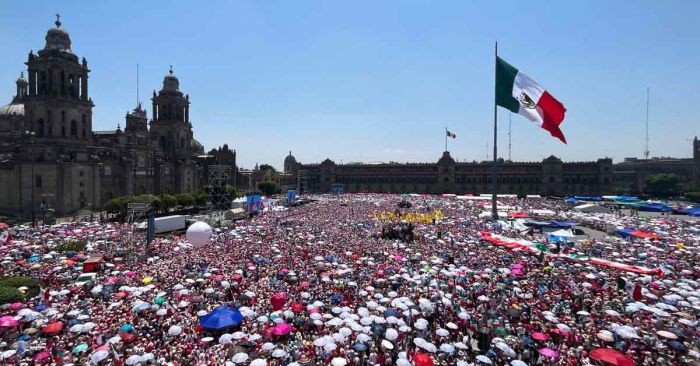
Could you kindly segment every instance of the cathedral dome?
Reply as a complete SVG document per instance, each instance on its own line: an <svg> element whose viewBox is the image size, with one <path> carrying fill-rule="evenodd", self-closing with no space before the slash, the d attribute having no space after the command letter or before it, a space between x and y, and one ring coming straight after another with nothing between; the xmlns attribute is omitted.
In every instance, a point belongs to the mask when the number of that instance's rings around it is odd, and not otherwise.
<svg viewBox="0 0 700 366"><path fill-rule="evenodd" d="M0 108L0 118L7 117L20 116L24 116L24 104L22 103L10 103L12 104L5 105L1 107Z"/></svg>
<svg viewBox="0 0 700 366"><path fill-rule="evenodd" d="M45 38L46 44L45 42L44 50L53 50L64 51L72 54L71 45L71 41L68 33L60 27L62 23L58 20L55 21L56 27L49 29Z"/></svg>
<svg viewBox="0 0 700 366"><path fill-rule="evenodd" d="M286 165L290 164L291 165L296 164L296 160L294 156L290 153L292 152L290 151L288 156L285 158L284 163Z"/></svg>
<svg viewBox="0 0 700 366"><path fill-rule="evenodd" d="M175 92L179 91L179 79L173 74L172 65L169 71L169 74L164 77L163 86L162 91L166 91Z"/></svg>

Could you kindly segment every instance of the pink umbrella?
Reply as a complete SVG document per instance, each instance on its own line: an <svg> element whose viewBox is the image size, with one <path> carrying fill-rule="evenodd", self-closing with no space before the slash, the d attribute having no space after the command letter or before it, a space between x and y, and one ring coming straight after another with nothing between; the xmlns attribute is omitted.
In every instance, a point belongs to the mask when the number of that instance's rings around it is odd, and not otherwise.
<svg viewBox="0 0 700 366"><path fill-rule="evenodd" d="M0 327L14 327L18 325L20 323L12 317L10 316L4 316L0 318Z"/></svg>
<svg viewBox="0 0 700 366"><path fill-rule="evenodd" d="M23 304L19 302L18 302L11 304L10 307L11 310L17 310L23 307Z"/></svg>
<svg viewBox="0 0 700 366"><path fill-rule="evenodd" d="M128 277L132 277L137 273L133 271L130 271L126 273L126 276Z"/></svg>
<svg viewBox="0 0 700 366"><path fill-rule="evenodd" d="M517 264L515 264L511 267L514 269L519 268L521 269L525 267L523 264L519 263Z"/></svg>
<svg viewBox="0 0 700 366"><path fill-rule="evenodd" d="M280 323L275 325L272 329L272 334L276 335L281 336L289 334L292 330L292 326L286 323Z"/></svg>
<svg viewBox="0 0 700 366"><path fill-rule="evenodd" d="M106 281L107 284L113 284L117 282L119 280L115 277L109 277Z"/></svg>
<svg viewBox="0 0 700 366"><path fill-rule="evenodd" d="M546 334L538 332L536 332L531 334L531 338L532 338L539 341L545 341L549 338Z"/></svg>
<svg viewBox="0 0 700 366"><path fill-rule="evenodd" d="M46 351L42 351L34 356L33 359L33 360L40 361L50 358L50 353Z"/></svg>
<svg viewBox="0 0 700 366"><path fill-rule="evenodd" d="M554 358L558 357L558 353L555 351L549 348L543 348L538 351L541 355Z"/></svg>

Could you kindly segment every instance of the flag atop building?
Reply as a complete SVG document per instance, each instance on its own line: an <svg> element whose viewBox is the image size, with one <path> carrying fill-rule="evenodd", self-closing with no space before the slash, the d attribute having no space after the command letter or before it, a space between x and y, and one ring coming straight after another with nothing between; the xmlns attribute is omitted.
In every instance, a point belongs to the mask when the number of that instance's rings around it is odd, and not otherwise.
<svg viewBox="0 0 700 366"><path fill-rule="evenodd" d="M496 104L516 113L521 114L547 131L553 136L566 143L566 139L559 127L565 116L566 108L544 88L532 79L497 56L496 75Z"/></svg>
<svg viewBox="0 0 700 366"><path fill-rule="evenodd" d="M446 136L449 137L454 138L452 139L456 138L456 134L446 129Z"/></svg>

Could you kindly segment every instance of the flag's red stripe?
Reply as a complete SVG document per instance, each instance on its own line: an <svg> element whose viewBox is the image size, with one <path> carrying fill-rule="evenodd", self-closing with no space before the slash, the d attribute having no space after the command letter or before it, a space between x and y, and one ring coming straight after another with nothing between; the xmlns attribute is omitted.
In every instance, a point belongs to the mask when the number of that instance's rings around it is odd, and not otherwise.
<svg viewBox="0 0 700 366"><path fill-rule="evenodd" d="M543 120L542 128L546 129L552 136L556 137L565 143L567 142L562 132L559 127L565 116L566 109L561 102L557 100L546 91L544 91L536 105L542 110Z"/></svg>

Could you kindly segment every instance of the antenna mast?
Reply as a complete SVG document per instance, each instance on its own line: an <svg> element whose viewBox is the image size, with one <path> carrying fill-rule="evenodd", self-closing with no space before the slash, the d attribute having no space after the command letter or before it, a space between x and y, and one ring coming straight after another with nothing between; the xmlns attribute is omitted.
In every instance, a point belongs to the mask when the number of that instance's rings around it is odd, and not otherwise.
<svg viewBox="0 0 700 366"><path fill-rule="evenodd" d="M512 129L512 113L509 113L509 120L508 139L508 160L511 161L512 161L511 150L511 145L512 139L511 141Z"/></svg>
<svg viewBox="0 0 700 366"><path fill-rule="evenodd" d="M486 160L490 159L489 158L489 143L487 140L486 145Z"/></svg>
<svg viewBox="0 0 700 366"><path fill-rule="evenodd" d="M645 143L645 147L644 154L646 160L647 158L648 160L650 151L649 150L649 87L647 87L646 104L646 130Z"/></svg>
<svg viewBox="0 0 700 366"><path fill-rule="evenodd" d="M136 83L137 104L136 106L138 107L140 103L139 92L139 65L137 62Z"/></svg>

